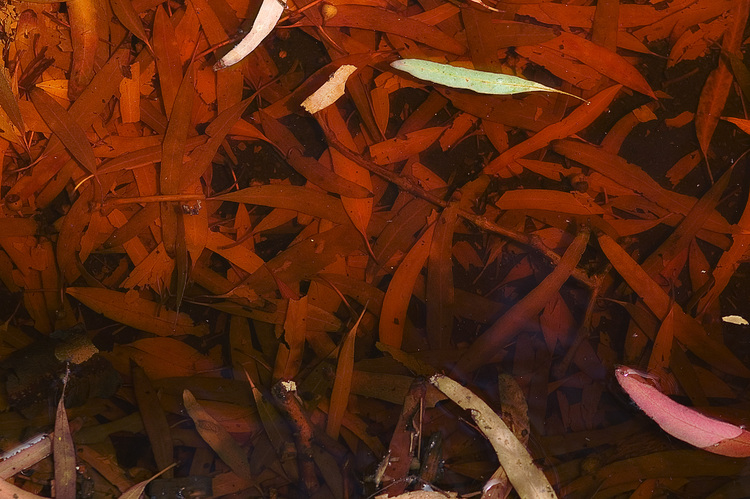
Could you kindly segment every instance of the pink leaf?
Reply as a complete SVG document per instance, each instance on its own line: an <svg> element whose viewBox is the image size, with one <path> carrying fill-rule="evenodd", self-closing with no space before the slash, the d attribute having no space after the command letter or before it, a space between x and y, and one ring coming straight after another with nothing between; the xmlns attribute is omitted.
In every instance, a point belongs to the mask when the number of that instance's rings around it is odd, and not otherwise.
<svg viewBox="0 0 750 499"><path fill-rule="evenodd" d="M750 457L750 432L732 424L706 416L696 410L677 403L644 380L650 375L625 366L618 366L615 370L616 377L623 390L628 393L633 401L667 433L690 444L713 453L733 457Z"/></svg>

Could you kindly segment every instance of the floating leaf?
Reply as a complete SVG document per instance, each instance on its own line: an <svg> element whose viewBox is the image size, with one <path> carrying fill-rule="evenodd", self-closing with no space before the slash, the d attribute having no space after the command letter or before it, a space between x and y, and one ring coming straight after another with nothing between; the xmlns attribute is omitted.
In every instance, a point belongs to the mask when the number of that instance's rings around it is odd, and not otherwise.
<svg viewBox="0 0 750 499"><path fill-rule="evenodd" d="M741 316L737 315L728 315L722 317L722 321L725 322L738 325L746 326L750 325L750 323L745 319Z"/></svg>
<svg viewBox="0 0 750 499"><path fill-rule="evenodd" d="M220 59L214 66L214 70L217 71L238 63L254 50L270 33L273 29L283 13L287 3L280 0L264 0L257 15L250 32L243 38L241 42Z"/></svg>
<svg viewBox="0 0 750 499"><path fill-rule="evenodd" d="M344 94L346 82L350 75L356 71L358 67L351 65L343 65L336 70L329 80L303 101L301 105L307 112L314 114L332 104Z"/></svg>
<svg viewBox="0 0 750 499"><path fill-rule="evenodd" d="M635 403L665 431L671 435L690 444L710 452L722 455L736 457L750 457L750 433L743 428L704 415L694 409L679 404L668 397L646 381L651 376L625 366L618 366L615 370L616 379L626 393L628 393Z"/></svg>
<svg viewBox="0 0 750 499"><path fill-rule="evenodd" d="M528 80L519 77L464 68L417 59L403 59L390 63L393 68L406 72L418 78L450 87L472 90L477 93L499 95L509 95L526 92L552 92L566 95L584 101L581 97Z"/></svg>

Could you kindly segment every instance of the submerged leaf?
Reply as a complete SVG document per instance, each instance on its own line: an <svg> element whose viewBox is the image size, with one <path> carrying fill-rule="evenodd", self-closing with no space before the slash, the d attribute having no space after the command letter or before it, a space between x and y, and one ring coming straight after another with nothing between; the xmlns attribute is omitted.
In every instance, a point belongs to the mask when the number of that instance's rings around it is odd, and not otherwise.
<svg viewBox="0 0 750 499"><path fill-rule="evenodd" d="M365 315L366 309L363 310L356 322L345 336L339 351L338 361L330 403L326 429L328 436L334 439L338 438L342 422L348 403L351 390L353 370L354 366L354 349L357 331L363 316Z"/></svg>
<svg viewBox="0 0 750 499"><path fill-rule="evenodd" d="M183 402L186 410L193 421L199 434L206 442L239 477L245 479L250 479L251 475L250 466L245 452L222 425L217 422L197 401L193 394L187 388L183 393Z"/></svg>
<svg viewBox="0 0 750 499"><path fill-rule="evenodd" d="M77 120L72 116L52 97L41 89L36 88L30 92L32 102L51 130L56 135L71 154L89 173L96 173L96 161L93 149L84 131Z"/></svg>
<svg viewBox="0 0 750 499"><path fill-rule="evenodd" d="M581 97L515 76L468 69L417 59L403 59L390 63L393 68L406 72L418 78L454 88L468 89L478 93L500 95L508 95L526 92L553 92L569 96L584 101Z"/></svg>
<svg viewBox="0 0 750 499"><path fill-rule="evenodd" d="M437 374L431 377L430 382L462 408L469 411L480 429L489 440L496 452L498 457L510 480L521 498L557 498L555 492L545 475L534 463L527 449L516 437L501 418L478 396L449 377Z"/></svg>
<svg viewBox="0 0 750 499"><path fill-rule="evenodd" d="M55 497L62 499L75 499L76 495L76 461L75 446L71 434L64 402L64 387L63 393L58 403L55 421L55 428L53 440L53 448L55 471ZM67 375L63 385L67 388Z"/></svg>

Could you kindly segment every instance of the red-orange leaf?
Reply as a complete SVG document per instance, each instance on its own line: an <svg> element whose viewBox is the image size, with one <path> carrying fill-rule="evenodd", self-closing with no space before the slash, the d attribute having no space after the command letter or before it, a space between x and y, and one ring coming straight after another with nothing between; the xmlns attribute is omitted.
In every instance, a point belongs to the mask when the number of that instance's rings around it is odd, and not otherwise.
<svg viewBox="0 0 750 499"><path fill-rule="evenodd" d="M379 321L379 338L381 343L391 347L400 348L403 337L408 305L417 278L429 255L430 246L436 225L432 224L414 245L396 270L384 298Z"/></svg>
<svg viewBox="0 0 750 499"><path fill-rule="evenodd" d="M622 87L622 85L615 85L600 92L591 98L589 103L580 105L565 118L558 123L550 125L538 132L530 138L504 152L485 167L484 173L492 175L507 167L511 162L547 145L553 140L564 138L576 133L585 128L604 112L608 110L610 104Z"/></svg>
<svg viewBox="0 0 750 499"><path fill-rule="evenodd" d="M354 349L357 330L366 310L363 310L356 322L345 336L339 352L336 373L330 403L326 429L326 433L333 439L337 439L346 409L348 405L351 388L354 362Z"/></svg>
<svg viewBox="0 0 750 499"><path fill-rule="evenodd" d="M93 149L84 131L79 124L56 100L41 89L35 88L30 93L31 100L48 126L68 150L73 158L77 160L88 172L92 174L96 172L96 161Z"/></svg>

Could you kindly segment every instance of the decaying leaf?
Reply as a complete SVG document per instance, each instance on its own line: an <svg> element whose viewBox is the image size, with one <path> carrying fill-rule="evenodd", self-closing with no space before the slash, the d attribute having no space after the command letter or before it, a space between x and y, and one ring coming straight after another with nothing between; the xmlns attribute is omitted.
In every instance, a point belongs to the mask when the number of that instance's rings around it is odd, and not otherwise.
<svg viewBox="0 0 750 499"><path fill-rule="evenodd" d="M273 29L283 13L286 6L285 2L278 0L264 0L257 15L250 32L241 40L241 42L219 60L214 66L214 70L218 71L238 63L254 50L266 37Z"/></svg>
<svg viewBox="0 0 750 499"><path fill-rule="evenodd" d="M219 424L197 401L189 390L184 390L183 395L183 402L186 410L193 421L199 434L236 474L241 478L249 480L251 476L250 466L245 452L231 436L224 427Z"/></svg>
<svg viewBox="0 0 750 499"><path fill-rule="evenodd" d="M64 403L64 392L67 385L67 375L66 380L63 386L63 394L58 402L55 423L55 430L52 447L54 456L55 470L55 475L56 497L67 499L74 499L77 497L76 488L76 455L75 448L68 421L68 417Z"/></svg>
<svg viewBox="0 0 750 499"><path fill-rule="evenodd" d="M493 446L502 465L515 489L521 498L557 498L556 493L543 473L534 463L526 448L521 443L498 415L483 401L469 390L447 376L436 375L430 378L430 382L465 410L469 410L475 422Z"/></svg>
<svg viewBox="0 0 750 499"><path fill-rule="evenodd" d="M500 499L509 494L578 497L741 495L742 459L750 441L735 419L748 420L743 307L750 232L750 208L743 178L750 76L740 56L750 0L546 2L314 2L285 6L283 1L197 0L160 5L148 0L72 0L65 5L46 1L0 6L0 173L0 360L0 426L5 454L0 457L0 497L72 496L93 484L97 496L140 498L148 481L137 482L180 460L172 475L152 485L154 495L244 497L270 491L282 497L436 496L472 496ZM512 449L500 464L426 377L451 371L474 385L470 401L489 400L492 409L469 408L490 435L499 414L521 443L503 432ZM606 374L617 364L648 365L648 374L620 367L615 376L639 405L679 438L710 450L648 450L679 445L605 392ZM69 418L77 446L25 441L25 435L58 422L55 440ZM530 446L550 481L544 482L521 450L532 431L541 430ZM665 396L686 395L692 407L714 406L715 420ZM55 416L61 378L69 364L71 381ZM70 345L59 340L77 323L82 331ZM694 119L698 146L686 133ZM75 459L93 473L71 471ZM698 168L708 151L712 169Z"/></svg>
<svg viewBox="0 0 750 499"><path fill-rule="evenodd" d="M352 65L343 65L337 69L327 82L302 102L302 107L309 113L314 114L323 109L329 106L342 96L345 90L345 84L347 80L358 68Z"/></svg>

